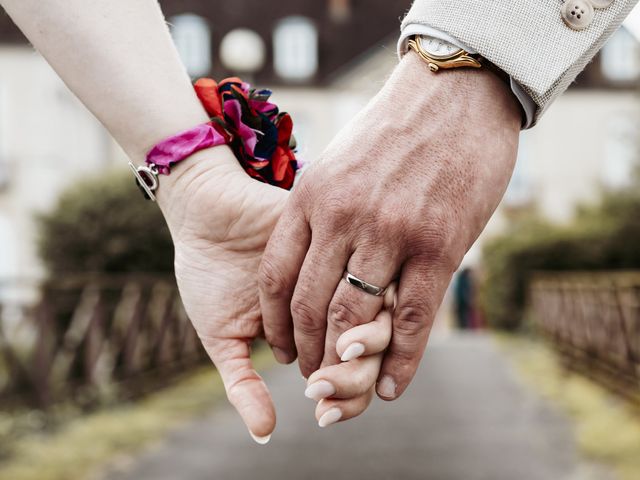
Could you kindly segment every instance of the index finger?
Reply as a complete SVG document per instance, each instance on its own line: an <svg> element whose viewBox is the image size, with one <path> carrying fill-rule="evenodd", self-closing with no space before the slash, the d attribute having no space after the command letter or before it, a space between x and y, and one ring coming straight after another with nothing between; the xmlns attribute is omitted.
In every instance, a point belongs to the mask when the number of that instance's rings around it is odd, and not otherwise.
<svg viewBox="0 0 640 480"><path fill-rule="evenodd" d="M267 341L270 345L277 360L281 363L289 363L295 360L297 355L294 339L292 316L290 306L297 280L311 240L311 234L308 224L300 212L296 212L294 207L289 205L279 220L270 238L263 255L259 271L259 297L265 335Z"/></svg>
<svg viewBox="0 0 640 480"><path fill-rule="evenodd" d="M386 310L382 310L372 322L360 325L350 329L343 333L338 339L336 346L337 352L343 362L349 361L362 356L370 355L382 352L388 347L391 338L392 330L392 324L391 313Z"/></svg>

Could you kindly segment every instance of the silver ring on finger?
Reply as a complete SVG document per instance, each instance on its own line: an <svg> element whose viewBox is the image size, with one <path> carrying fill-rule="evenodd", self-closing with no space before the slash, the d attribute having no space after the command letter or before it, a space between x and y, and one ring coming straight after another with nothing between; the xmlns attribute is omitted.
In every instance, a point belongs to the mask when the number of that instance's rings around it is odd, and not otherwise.
<svg viewBox="0 0 640 480"><path fill-rule="evenodd" d="M359 278L345 270L343 275L343 279L348 283L357 288L371 295L376 296L384 296L387 290L387 287L379 287L369 283Z"/></svg>

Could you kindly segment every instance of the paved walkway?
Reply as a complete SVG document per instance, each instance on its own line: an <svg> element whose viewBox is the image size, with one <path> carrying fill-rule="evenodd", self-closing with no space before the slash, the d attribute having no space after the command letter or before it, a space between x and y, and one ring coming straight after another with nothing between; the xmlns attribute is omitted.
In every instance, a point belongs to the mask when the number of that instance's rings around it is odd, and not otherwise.
<svg viewBox="0 0 640 480"><path fill-rule="evenodd" d="M360 419L324 429L317 428L313 416L313 403L303 396L304 384L295 367L276 367L265 377L275 396L279 418L277 430L268 446L260 447L250 440L241 423L229 407L219 408L209 416L187 425L141 456L123 472L110 472L107 480L286 480L290 479L371 480L570 480L604 480L610 478L606 473L585 465L578 460L569 422L559 413L517 382L511 369L489 337L458 334L433 340L414 384L401 400L388 404L378 401Z"/></svg>

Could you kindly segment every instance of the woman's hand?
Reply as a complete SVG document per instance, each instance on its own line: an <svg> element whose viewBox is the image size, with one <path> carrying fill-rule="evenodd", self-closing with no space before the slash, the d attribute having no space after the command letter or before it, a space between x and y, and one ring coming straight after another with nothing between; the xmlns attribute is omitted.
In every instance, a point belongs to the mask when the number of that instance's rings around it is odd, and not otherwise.
<svg viewBox="0 0 640 480"><path fill-rule="evenodd" d="M227 147L219 147L197 153L175 169L169 177L162 177L158 194L158 200L169 226L175 246L175 263L176 277L185 308L208 354L220 372L230 401L238 411L255 439L265 444L275 427L275 411L268 388L251 365L250 346L252 341L263 333L258 296L257 273L263 251L287 198L287 191L253 180L243 171Z"/></svg>
<svg viewBox="0 0 640 480"><path fill-rule="evenodd" d="M392 332L392 311L394 306L396 285L393 283L385 296L384 308L372 322L357 326L343 333L338 339L336 349L343 363L324 367L312 374L308 380L305 395L318 403L314 414L320 427L325 427L337 422L353 418L364 412L372 401L383 355L389 344Z"/></svg>

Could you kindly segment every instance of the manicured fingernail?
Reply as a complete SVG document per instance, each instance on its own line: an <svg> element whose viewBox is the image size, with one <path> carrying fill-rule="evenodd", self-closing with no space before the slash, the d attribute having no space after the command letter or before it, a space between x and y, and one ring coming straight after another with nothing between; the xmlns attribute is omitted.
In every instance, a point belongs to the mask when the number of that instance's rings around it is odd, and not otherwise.
<svg viewBox="0 0 640 480"><path fill-rule="evenodd" d="M385 398L391 399L395 398L396 390L397 386L393 378L389 375L385 375L378 384L377 391L379 395Z"/></svg>
<svg viewBox="0 0 640 480"><path fill-rule="evenodd" d="M331 408L321 416L318 422L318 425L323 428L333 424L339 421L342 417L342 411L338 408Z"/></svg>
<svg viewBox="0 0 640 480"><path fill-rule="evenodd" d="M365 346L361 343L356 342L348 346L344 352L341 358L342 361L345 362L359 357L363 354L365 350Z"/></svg>
<svg viewBox="0 0 640 480"><path fill-rule="evenodd" d="M261 445L265 445L269 442L271 438L271 434L266 436L260 437L256 435L252 432L249 429L249 432L251 436L255 442Z"/></svg>
<svg viewBox="0 0 640 480"><path fill-rule="evenodd" d="M305 397L318 401L331 396L335 394L335 388L332 384L325 380L320 380L308 386L305 392Z"/></svg>
<svg viewBox="0 0 640 480"><path fill-rule="evenodd" d="M290 356L288 352L280 348L276 347L272 347L272 349L274 356L278 362L282 364L286 364L290 363Z"/></svg>

